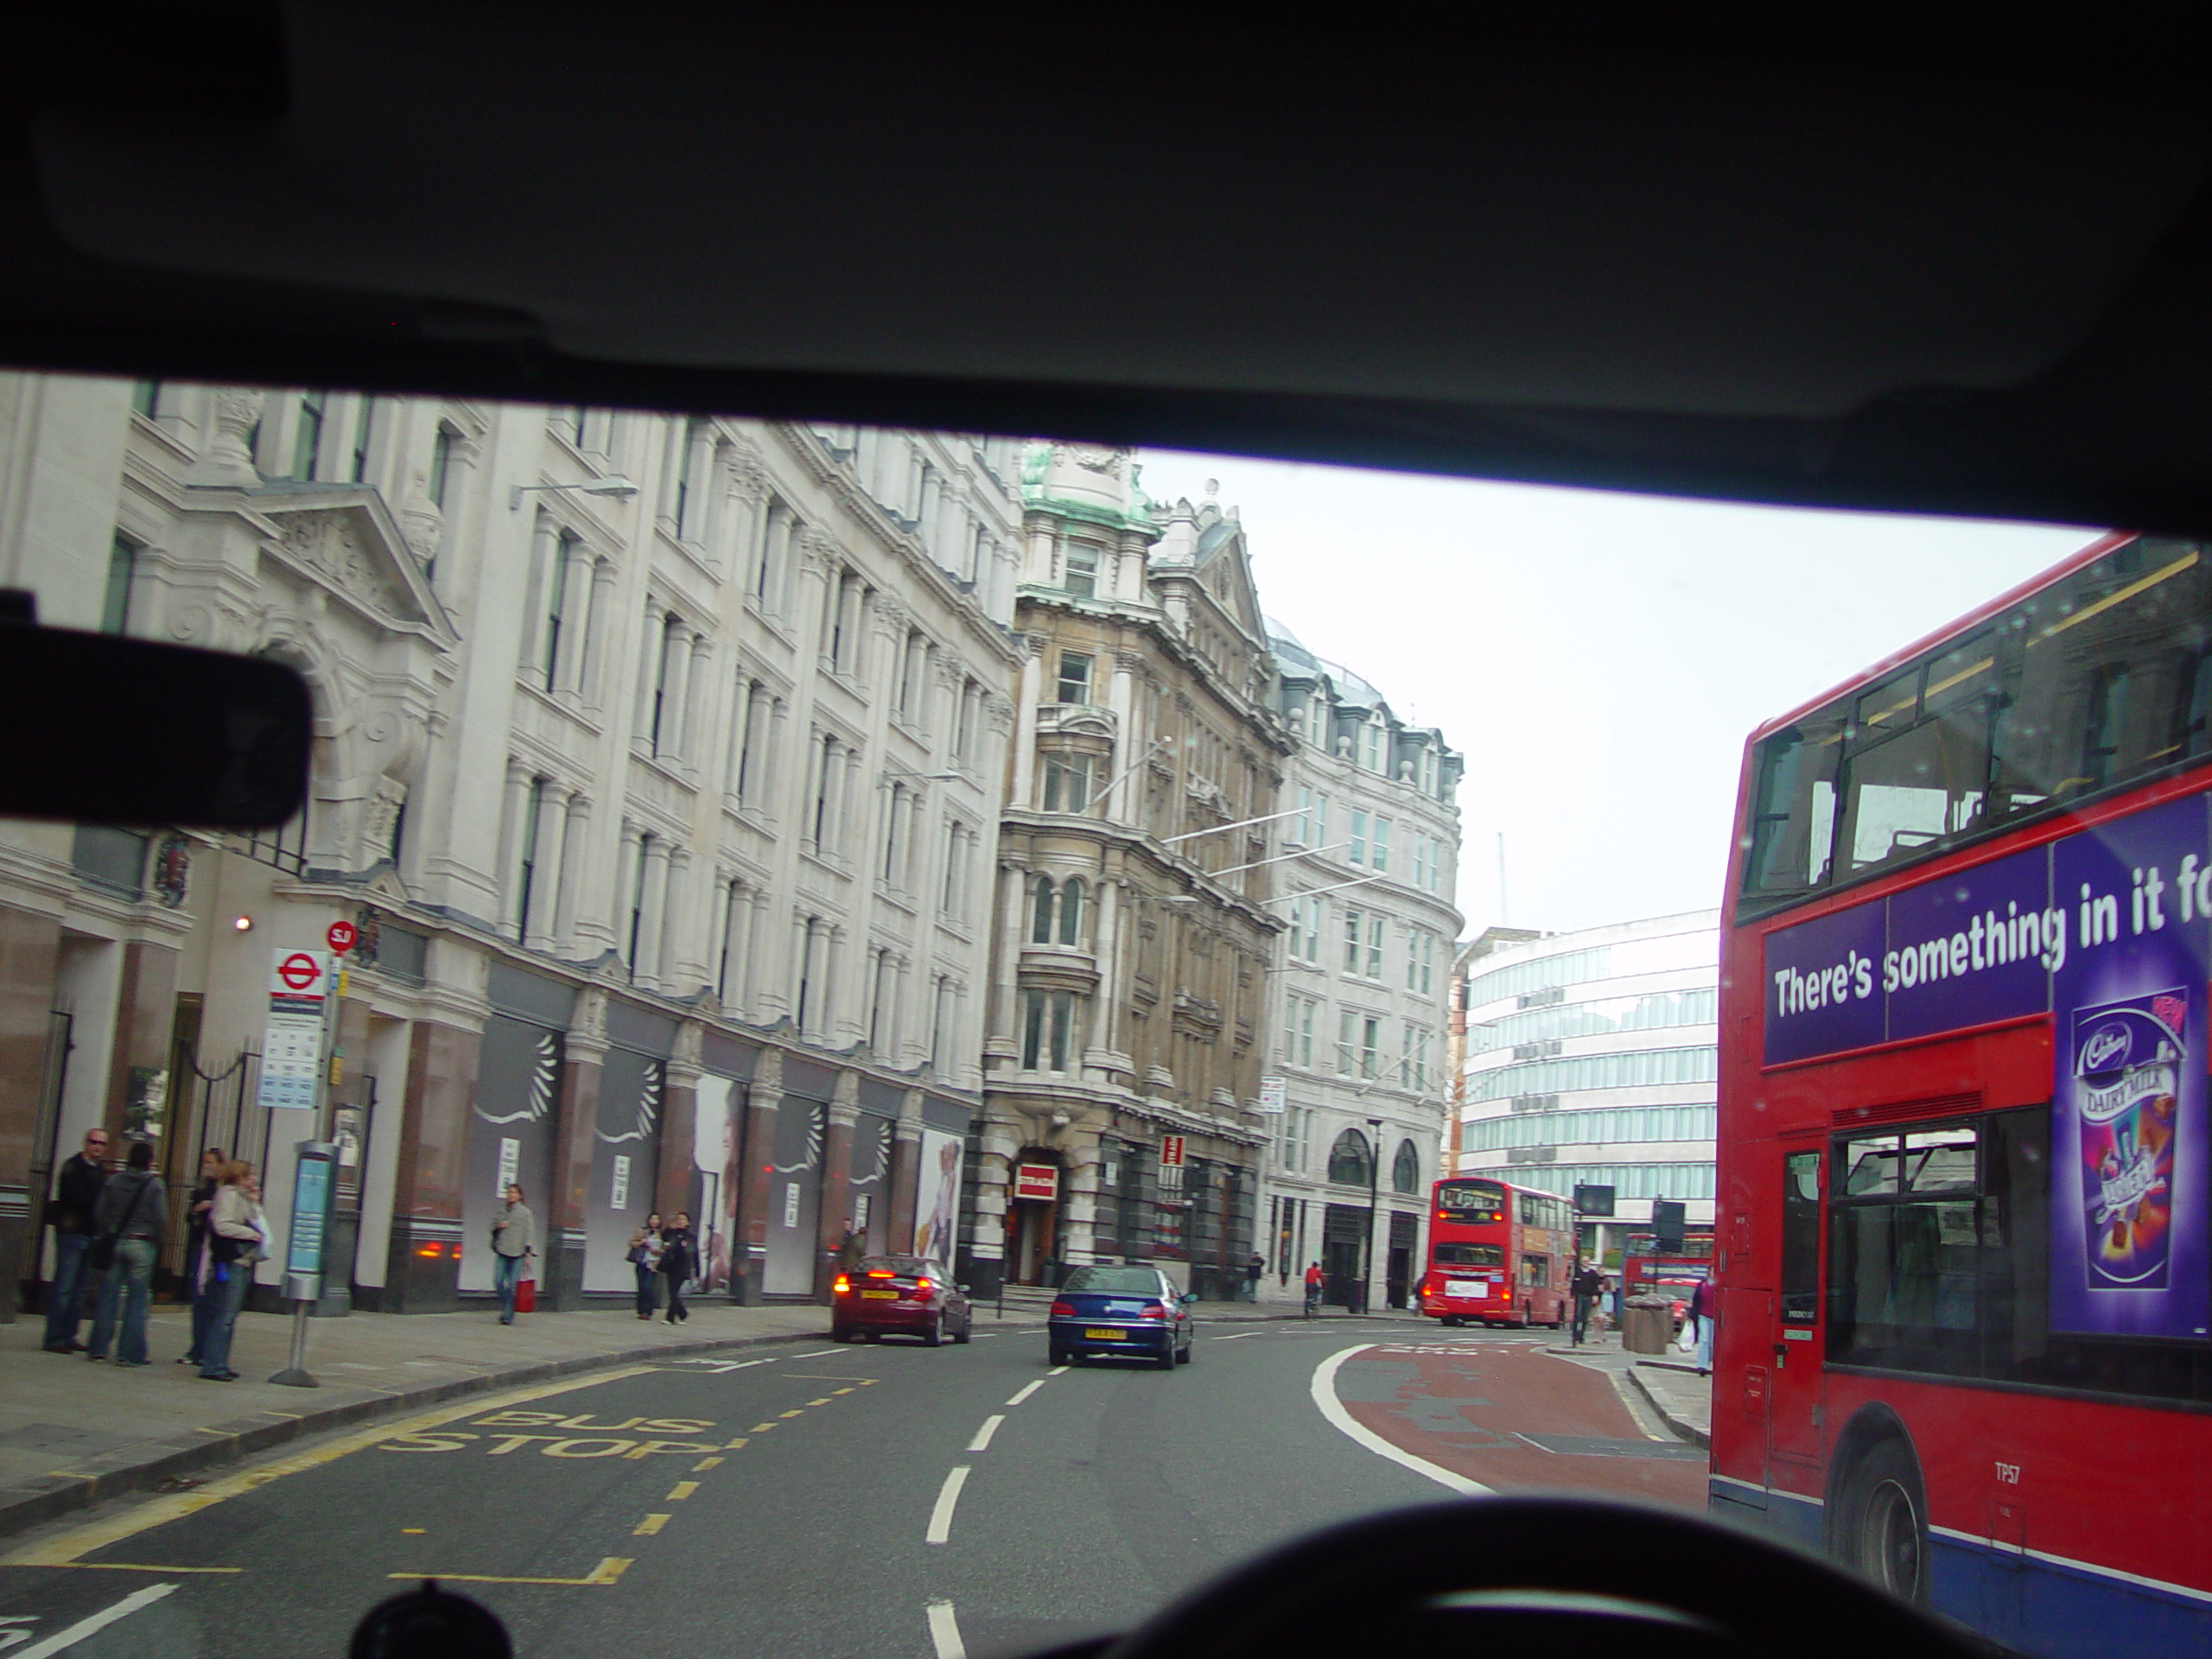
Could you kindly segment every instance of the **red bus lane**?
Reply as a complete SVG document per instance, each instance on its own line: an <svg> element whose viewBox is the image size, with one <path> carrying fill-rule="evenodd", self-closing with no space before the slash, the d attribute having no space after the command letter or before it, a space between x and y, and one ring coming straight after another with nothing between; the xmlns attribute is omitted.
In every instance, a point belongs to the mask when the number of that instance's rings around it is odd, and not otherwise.
<svg viewBox="0 0 2212 1659"><path fill-rule="evenodd" d="M1702 1447L1650 1438L1620 1399L1608 1374L1545 1351L1542 1342L1383 1345L1353 1355L1335 1373L1336 1396L1358 1423L1402 1450L1499 1492L1564 1491L1648 1501L1701 1512L1707 1508L1707 1459Z"/></svg>

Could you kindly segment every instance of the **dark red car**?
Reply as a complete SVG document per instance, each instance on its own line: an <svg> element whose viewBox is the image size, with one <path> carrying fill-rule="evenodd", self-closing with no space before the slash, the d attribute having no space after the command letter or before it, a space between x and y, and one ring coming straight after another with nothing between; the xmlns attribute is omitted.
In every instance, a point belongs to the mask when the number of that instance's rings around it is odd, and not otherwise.
<svg viewBox="0 0 2212 1659"><path fill-rule="evenodd" d="M860 1334L873 1343L887 1332L919 1336L927 1345L938 1346L947 1338L966 1344L972 1335L972 1308L963 1289L942 1278L931 1263L916 1256L871 1255L838 1274L834 1284L831 1337L842 1344Z"/></svg>

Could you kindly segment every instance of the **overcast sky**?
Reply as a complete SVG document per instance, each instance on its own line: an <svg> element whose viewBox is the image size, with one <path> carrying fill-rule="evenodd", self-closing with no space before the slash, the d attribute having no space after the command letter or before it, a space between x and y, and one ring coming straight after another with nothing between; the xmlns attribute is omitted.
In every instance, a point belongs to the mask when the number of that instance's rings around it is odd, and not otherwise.
<svg viewBox="0 0 2212 1659"><path fill-rule="evenodd" d="M1141 481L1155 500L1200 499L1210 478L1245 524L1264 607L1318 656L1349 665L1380 687L1400 717L1437 727L1466 757L1459 899L1469 937L1500 919L1498 836L1505 837L1506 916L1513 925L1561 931L1718 906L1743 743L1748 731L2060 559L2093 537L2088 530L1732 506L1147 450Z"/></svg>

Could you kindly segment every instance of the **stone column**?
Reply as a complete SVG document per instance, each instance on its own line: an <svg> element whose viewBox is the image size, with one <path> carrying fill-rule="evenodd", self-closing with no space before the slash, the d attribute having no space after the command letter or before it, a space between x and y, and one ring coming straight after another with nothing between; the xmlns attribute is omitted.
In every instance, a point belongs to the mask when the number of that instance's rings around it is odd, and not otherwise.
<svg viewBox="0 0 2212 1659"><path fill-rule="evenodd" d="M682 623L671 624L664 643L664 673L659 717L654 747L657 758L681 760L683 751L681 747L692 631Z"/></svg>
<svg viewBox="0 0 2212 1659"><path fill-rule="evenodd" d="M910 1088L902 1092L899 1115L894 1126L890 1168L887 1178L886 1248L894 1252L911 1249L916 1221L923 1095L918 1088Z"/></svg>
<svg viewBox="0 0 2212 1659"><path fill-rule="evenodd" d="M711 642L702 634L696 633L691 636L680 743L686 776L696 778L702 769L700 761L712 714L708 706L711 694L709 676L712 652Z"/></svg>
<svg viewBox="0 0 2212 1659"><path fill-rule="evenodd" d="M0 905L0 1283L10 1291L0 1298L0 1324L19 1317L14 1287L39 1278L43 1233L40 1219L47 1192L31 1192L29 1163L44 1088L51 1008L54 1000L60 932L59 920L10 905Z"/></svg>
<svg viewBox="0 0 2212 1659"><path fill-rule="evenodd" d="M669 843L659 836L650 836L642 842L642 897L635 962L632 965L632 981L649 988L658 988L667 887Z"/></svg>
<svg viewBox="0 0 2212 1659"><path fill-rule="evenodd" d="M840 1073L827 1114L823 1171L817 1215L817 1300L828 1303L838 1253L850 1214L851 1156L857 1109L858 1073L848 1070Z"/></svg>
<svg viewBox="0 0 2212 1659"><path fill-rule="evenodd" d="M836 1021L846 1013L850 1000L844 995L844 967L847 930L840 925L824 924L822 952L826 963L821 976L821 1014L816 1023L827 1045L838 1046Z"/></svg>
<svg viewBox="0 0 2212 1659"><path fill-rule="evenodd" d="M688 1021L679 1028L676 1055L668 1063L663 1099L659 1155L653 1205L665 1217L688 1203L687 1187L693 1166L697 1088L702 1073L697 1060L699 1025ZM694 1217L694 1237L703 1241L706 1230L702 1217Z"/></svg>
<svg viewBox="0 0 2212 1659"><path fill-rule="evenodd" d="M1095 1230L1099 1150L1094 1135L1085 1137L1088 1142L1065 1147L1061 1220L1065 1262L1071 1266L1090 1264L1095 1258Z"/></svg>
<svg viewBox="0 0 2212 1659"><path fill-rule="evenodd" d="M760 1304L765 1265L768 1208L772 1183L768 1169L781 1100L782 1051L772 1048L763 1050L746 1096L742 1173L738 1197L735 1228L741 1246L734 1254L731 1300L747 1306Z"/></svg>
<svg viewBox="0 0 2212 1659"><path fill-rule="evenodd" d="M482 1032L421 1020L411 1028L405 1091L406 1109L395 1115L399 1141L384 1306L397 1313L448 1313L458 1306L457 1285L462 1246L461 1221L470 1107L474 1096Z"/></svg>
<svg viewBox="0 0 2212 1659"><path fill-rule="evenodd" d="M541 1304L552 1312L580 1311L584 1306L583 1278L586 1262L588 1198L607 1044L603 1033L603 993L589 992L579 998L574 1024L564 1039L557 1096L551 1179L554 1189L547 1195L539 1273Z"/></svg>
<svg viewBox="0 0 2212 1659"><path fill-rule="evenodd" d="M568 543L563 594L563 626L552 689L576 700L582 683L584 654L594 594L592 553L581 538Z"/></svg>
<svg viewBox="0 0 2212 1659"><path fill-rule="evenodd" d="M582 955L578 943L578 924L582 899L591 806L589 799L576 794L568 803L557 900L555 910L550 944L553 949Z"/></svg>
<svg viewBox="0 0 2212 1659"><path fill-rule="evenodd" d="M664 990L672 995L688 992L690 988L683 983L685 968L694 966L689 957L693 933L694 908L689 901L691 855L687 849L675 847L669 856L662 957L656 976Z"/></svg>
<svg viewBox="0 0 2212 1659"><path fill-rule="evenodd" d="M613 620L614 566L609 560L600 560L594 563L589 603L586 618L577 690L580 703L594 715L603 709L606 701L605 694L607 639Z"/></svg>
<svg viewBox="0 0 2212 1659"><path fill-rule="evenodd" d="M499 918L499 931L519 940L523 936L523 921L518 908L520 868L523 858L523 838L527 823L530 791L533 779L530 766L521 760L511 757L507 763L507 778L499 855L499 884L502 913Z"/></svg>
<svg viewBox="0 0 2212 1659"><path fill-rule="evenodd" d="M548 626L551 591L562 575L562 550L557 523L541 508L533 518L529 563L524 587L527 607L524 619L522 649L524 670L530 683L552 691L559 683L554 666L549 663L544 634Z"/></svg>
<svg viewBox="0 0 2212 1659"><path fill-rule="evenodd" d="M615 889L610 904L609 929L613 944L619 955L628 953L631 945L630 929L632 908L637 891L643 831L635 823L626 821L621 826Z"/></svg>
<svg viewBox="0 0 2212 1659"><path fill-rule="evenodd" d="M567 785L550 779L543 786L533 859L533 883L524 938L526 946L548 950L553 945L562 880L568 802L572 791Z"/></svg>

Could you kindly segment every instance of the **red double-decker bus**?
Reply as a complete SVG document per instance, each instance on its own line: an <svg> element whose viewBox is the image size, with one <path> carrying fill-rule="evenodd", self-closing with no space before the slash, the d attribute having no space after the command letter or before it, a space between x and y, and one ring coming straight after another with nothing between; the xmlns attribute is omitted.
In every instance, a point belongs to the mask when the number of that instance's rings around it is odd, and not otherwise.
<svg viewBox="0 0 2212 1659"><path fill-rule="evenodd" d="M1720 993L1719 1319L1712 1421L1711 1508L1824 1548L1892 1589L2024 1652L2057 1656L2212 1648L2212 1511L2195 1486L2212 1461L2212 1179L2209 1179L2207 979L2212 936L2212 562L2195 542L2115 536L1752 736L1746 754L1726 904Z"/></svg>
<svg viewBox="0 0 2212 1659"><path fill-rule="evenodd" d="M1429 1258L1419 1295L1420 1312L1451 1326L1466 1324L1560 1326L1569 1306L1574 1211L1569 1200L1487 1178L1463 1176L1436 1181L1432 1191Z"/></svg>

